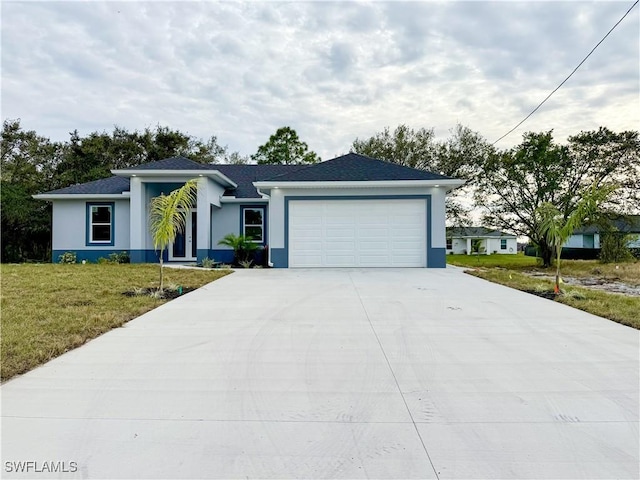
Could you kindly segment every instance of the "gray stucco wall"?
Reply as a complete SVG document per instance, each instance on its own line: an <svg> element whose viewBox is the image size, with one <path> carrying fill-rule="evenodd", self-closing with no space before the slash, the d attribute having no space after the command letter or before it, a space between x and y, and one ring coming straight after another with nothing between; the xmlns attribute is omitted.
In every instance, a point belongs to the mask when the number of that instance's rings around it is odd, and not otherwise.
<svg viewBox="0 0 640 480"><path fill-rule="evenodd" d="M86 204L96 202L85 200L57 200L52 202L53 212L52 250L74 251L79 250L102 250L109 251L129 249L129 200L117 200L113 201L115 207L114 222L114 246L86 245Z"/></svg>
<svg viewBox="0 0 640 480"><path fill-rule="evenodd" d="M222 208L212 207L211 228L211 248L225 250L231 248L224 246L218 245L218 242L226 235L230 233L239 234L240 222L240 205L227 203L222 205Z"/></svg>

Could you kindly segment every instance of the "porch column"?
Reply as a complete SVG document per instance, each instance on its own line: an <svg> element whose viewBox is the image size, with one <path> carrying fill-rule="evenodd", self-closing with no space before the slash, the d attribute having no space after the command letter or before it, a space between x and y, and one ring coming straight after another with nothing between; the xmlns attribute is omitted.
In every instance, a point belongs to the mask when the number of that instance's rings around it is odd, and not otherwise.
<svg viewBox="0 0 640 480"><path fill-rule="evenodd" d="M467 255L471 255L471 247L472 243L471 238L467 238L466 240L467 244L467 249L466 247Z"/></svg>
<svg viewBox="0 0 640 480"><path fill-rule="evenodd" d="M197 210L197 232L196 236L197 254L197 261L200 262L205 258L209 256L209 250L211 247L211 206L212 200L210 197L209 179L205 177L200 177L198 183Z"/></svg>
<svg viewBox="0 0 640 480"><path fill-rule="evenodd" d="M145 190L144 185L139 177L130 177L130 238L129 242L130 258L132 263L144 263L146 260L146 244L145 240L147 223L144 198L145 196Z"/></svg>

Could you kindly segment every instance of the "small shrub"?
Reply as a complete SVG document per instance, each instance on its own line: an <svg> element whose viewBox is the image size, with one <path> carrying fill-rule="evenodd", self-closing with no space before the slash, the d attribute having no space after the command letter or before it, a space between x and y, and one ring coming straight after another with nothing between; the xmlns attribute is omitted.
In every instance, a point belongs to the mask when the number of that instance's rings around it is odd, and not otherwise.
<svg viewBox="0 0 640 480"><path fill-rule="evenodd" d="M243 260L239 261L240 266L244 268L251 268L251 266L253 262L252 260Z"/></svg>
<svg viewBox="0 0 640 480"><path fill-rule="evenodd" d="M66 264L73 264L77 263L77 256L75 252L71 252L69 251L59 255L58 259L59 263Z"/></svg>
<svg viewBox="0 0 640 480"><path fill-rule="evenodd" d="M212 268L214 265L216 260L206 257L202 259L201 266L204 268Z"/></svg>
<svg viewBox="0 0 640 480"><path fill-rule="evenodd" d="M97 263L100 264L104 264L111 263L110 260L104 257L100 257L97 259Z"/></svg>
<svg viewBox="0 0 640 480"><path fill-rule="evenodd" d="M624 262L633 260L633 255L627 245L629 241L633 239L633 236L618 232L614 231L601 234L601 248L599 257L600 263L605 263Z"/></svg>
<svg viewBox="0 0 640 480"><path fill-rule="evenodd" d="M111 263L122 264L130 263L130 257L128 252L124 251L119 253L114 252L109 255L109 260Z"/></svg>

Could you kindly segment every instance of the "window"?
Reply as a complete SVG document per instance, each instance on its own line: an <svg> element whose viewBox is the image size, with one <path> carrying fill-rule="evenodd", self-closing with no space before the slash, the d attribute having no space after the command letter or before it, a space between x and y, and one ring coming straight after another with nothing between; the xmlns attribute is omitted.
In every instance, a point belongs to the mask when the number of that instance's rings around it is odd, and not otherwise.
<svg viewBox="0 0 640 480"><path fill-rule="evenodd" d="M501 250L506 250L507 248L507 239L501 239L500 242L500 246Z"/></svg>
<svg viewBox="0 0 640 480"><path fill-rule="evenodd" d="M452 237L451 239L450 237L446 239L446 249L448 250L452 250Z"/></svg>
<svg viewBox="0 0 640 480"><path fill-rule="evenodd" d="M87 204L87 244L114 245L113 230L113 217L114 203L101 203L99 204Z"/></svg>
<svg viewBox="0 0 640 480"><path fill-rule="evenodd" d="M243 211L243 235L251 238L253 242L264 243L264 208L245 208Z"/></svg>

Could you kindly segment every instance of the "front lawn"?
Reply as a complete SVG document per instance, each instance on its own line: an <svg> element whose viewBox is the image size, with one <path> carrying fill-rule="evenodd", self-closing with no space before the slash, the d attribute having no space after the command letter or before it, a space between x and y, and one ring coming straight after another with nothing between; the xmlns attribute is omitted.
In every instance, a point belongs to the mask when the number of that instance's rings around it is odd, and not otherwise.
<svg viewBox="0 0 640 480"><path fill-rule="evenodd" d="M1 361L0 378L4 381L16 375L23 373L64 353L166 302L149 296L124 296L123 292L158 285L158 266L149 264L76 264L72 265L56 264L4 264L0 266L1 282ZM228 270L165 269L165 286L172 284L181 286L185 289L200 287L229 273Z"/></svg>
<svg viewBox="0 0 640 480"><path fill-rule="evenodd" d="M520 255L482 255L478 256L454 255L447 255L448 263L469 268L468 273L487 280L521 290L549 296L553 291L553 283L551 279L555 274L555 268L543 269L537 264L536 258ZM573 307L635 328L640 330L640 297L599 291L584 287L563 285L566 295L558 295L555 300ZM603 283L614 281L636 286L640 284L640 261L616 264L602 264L597 261L577 260L562 260L561 273L563 277L588 278ZM530 274L548 275L548 279Z"/></svg>

